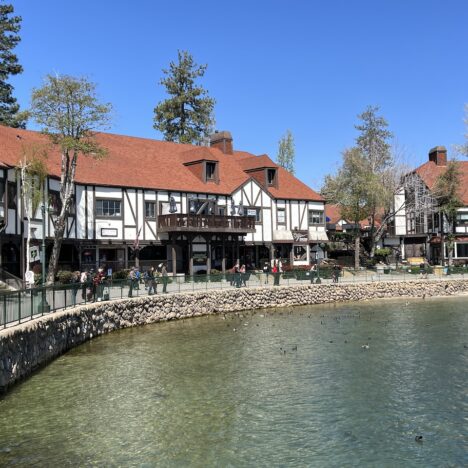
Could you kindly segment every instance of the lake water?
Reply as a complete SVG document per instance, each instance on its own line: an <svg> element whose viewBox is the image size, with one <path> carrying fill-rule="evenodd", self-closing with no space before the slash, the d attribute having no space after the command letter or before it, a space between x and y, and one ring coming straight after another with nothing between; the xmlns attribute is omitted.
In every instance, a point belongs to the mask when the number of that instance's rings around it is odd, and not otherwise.
<svg viewBox="0 0 468 468"><path fill-rule="evenodd" d="M0 466L166 466L339 467L350 466L391 467L399 466L444 467L468 466L468 298L355 303L258 312L250 314L207 317L119 331L94 340L68 352L0 399ZM415 442L415 435L423 435L423 443Z"/></svg>

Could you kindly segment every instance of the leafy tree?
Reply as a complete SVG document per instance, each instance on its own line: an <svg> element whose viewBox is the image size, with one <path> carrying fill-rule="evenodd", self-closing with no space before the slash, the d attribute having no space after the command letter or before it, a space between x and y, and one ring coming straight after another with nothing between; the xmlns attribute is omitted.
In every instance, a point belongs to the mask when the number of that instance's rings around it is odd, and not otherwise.
<svg viewBox="0 0 468 468"><path fill-rule="evenodd" d="M101 158L107 153L94 139L95 130L107 126L110 120L111 105L99 103L95 90L95 84L84 78L78 78L70 76L56 76L48 75L43 86L33 90L32 96L31 113L36 122L43 126L43 132L50 136L52 142L60 148L61 161L60 196L62 204L59 212L54 220L54 242L48 270L47 283L54 281L61 246L68 218L74 187L76 169L80 155Z"/></svg>
<svg viewBox="0 0 468 468"><path fill-rule="evenodd" d="M21 40L18 34L21 27L21 17L17 16L12 16L14 9L12 5L8 4L0 4L0 124L17 128L25 128L26 118L26 114L19 112L19 106L16 99L13 96L13 86L7 82L9 77L20 73L24 70L19 63L16 55L12 51Z"/></svg>
<svg viewBox="0 0 468 468"><path fill-rule="evenodd" d="M279 144L277 158L277 164L289 171L292 175L295 173L295 150L294 139L292 134L290 130L287 130L286 134L280 139Z"/></svg>
<svg viewBox="0 0 468 468"><path fill-rule="evenodd" d="M47 175L47 169L45 161L47 154L45 149L34 145L23 147L21 158L16 170L17 177L20 181L20 194L22 202L24 214L27 222L26 239L26 270L30 269L30 250L31 228L31 220L35 215L43 197L44 182Z"/></svg>
<svg viewBox="0 0 468 468"><path fill-rule="evenodd" d="M355 225L354 235L355 243L355 269L359 268L360 264L360 248L361 238L360 221L368 217L371 212L371 207L368 200L372 198L372 192L373 188L369 179L369 174L367 160L358 148L354 147L343 152L343 162L336 175L327 175L321 192L328 202L336 204L340 207L341 217Z"/></svg>
<svg viewBox="0 0 468 468"><path fill-rule="evenodd" d="M441 226L446 230L445 239L442 235L444 243L446 240L449 267L453 262L453 253L455 242L455 225L458 208L462 207L463 204L459 196L461 183L461 173L459 165L457 161L453 160L447 164L447 168L437 179L434 186L434 194L438 202L439 207L444 216L445 222ZM442 262L444 257L443 253L444 249L442 244Z"/></svg>
<svg viewBox="0 0 468 468"><path fill-rule="evenodd" d="M213 113L215 100L209 97L207 91L201 86L196 84L197 78L204 76L207 65L197 65L189 51L178 51L178 63L171 62L168 70L162 70L166 77L159 82L165 87L170 97L157 105L154 110L154 128L162 132L166 141L201 145L212 132L214 121Z"/></svg>

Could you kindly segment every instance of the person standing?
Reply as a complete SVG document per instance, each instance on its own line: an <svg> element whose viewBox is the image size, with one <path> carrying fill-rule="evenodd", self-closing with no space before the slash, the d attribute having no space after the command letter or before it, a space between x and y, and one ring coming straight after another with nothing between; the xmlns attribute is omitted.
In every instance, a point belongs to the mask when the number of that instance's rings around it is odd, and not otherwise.
<svg viewBox="0 0 468 468"><path fill-rule="evenodd" d="M80 276L80 282L82 290L82 297L83 301L86 301L86 292L88 280L88 274L87 270L83 270L83 271Z"/></svg>
<svg viewBox="0 0 468 468"><path fill-rule="evenodd" d="M133 290L135 285L136 277L135 273L135 269L133 266L130 271L128 276L129 284L129 292L128 297L133 297Z"/></svg>
<svg viewBox="0 0 468 468"><path fill-rule="evenodd" d="M264 284L268 284L269 280L270 266L268 261L267 260L264 264L263 268L263 272L265 276Z"/></svg>
<svg viewBox="0 0 468 468"><path fill-rule="evenodd" d="M156 275L154 266L153 266L147 271L148 279L148 295L155 294L157 294L157 290Z"/></svg>
<svg viewBox="0 0 468 468"><path fill-rule="evenodd" d="M274 281L273 285L275 286L279 286L280 282L280 273L281 275L280 268L280 262L277 258L274 262L274 263L272 271L274 277Z"/></svg>
<svg viewBox="0 0 468 468"><path fill-rule="evenodd" d="M162 291L163 293L167 293L167 286L169 278L168 277L167 267L165 263L163 263L161 269L161 274L163 286L163 290Z"/></svg>

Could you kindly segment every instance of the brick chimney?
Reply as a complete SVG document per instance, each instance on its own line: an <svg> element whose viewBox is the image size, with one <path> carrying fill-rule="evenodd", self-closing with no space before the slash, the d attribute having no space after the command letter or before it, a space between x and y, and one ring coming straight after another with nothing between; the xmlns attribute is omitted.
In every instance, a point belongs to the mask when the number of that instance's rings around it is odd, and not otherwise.
<svg viewBox="0 0 468 468"><path fill-rule="evenodd" d="M219 131L221 132L216 131L215 133L210 136L210 145L211 147L220 149L223 153L228 154L233 154L233 146L232 141L233 141L230 131Z"/></svg>
<svg viewBox="0 0 468 468"><path fill-rule="evenodd" d="M438 166L446 166L447 164L447 149L443 146L436 146L429 151L429 161L435 162L434 163Z"/></svg>

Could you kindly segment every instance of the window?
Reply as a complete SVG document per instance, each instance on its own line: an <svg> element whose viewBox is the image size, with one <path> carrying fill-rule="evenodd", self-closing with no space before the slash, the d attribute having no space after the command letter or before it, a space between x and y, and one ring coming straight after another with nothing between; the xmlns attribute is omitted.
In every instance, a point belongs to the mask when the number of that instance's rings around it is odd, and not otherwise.
<svg viewBox="0 0 468 468"><path fill-rule="evenodd" d="M58 191L50 190L49 191L49 209L51 214L55 215L59 215L62 208L62 202L60 198L60 194Z"/></svg>
<svg viewBox="0 0 468 468"><path fill-rule="evenodd" d="M457 257L468 257L468 244L464 243L466 244L457 244Z"/></svg>
<svg viewBox="0 0 468 468"><path fill-rule="evenodd" d="M438 229L439 227L439 213L435 213L434 216L434 229Z"/></svg>
<svg viewBox="0 0 468 468"><path fill-rule="evenodd" d="M457 224L468 224L468 212L459 212L458 214L457 212L456 220Z"/></svg>
<svg viewBox="0 0 468 468"><path fill-rule="evenodd" d="M7 188L8 192L8 209L16 209L17 205L16 197L17 195L17 190L16 183L14 183L8 182Z"/></svg>
<svg viewBox="0 0 468 468"><path fill-rule="evenodd" d="M4 199L5 197L5 182L4 180L0 180L0 204L3 205L5 201Z"/></svg>
<svg viewBox="0 0 468 468"><path fill-rule="evenodd" d="M145 217L148 218L155 218L156 216L156 203L154 202L145 202Z"/></svg>
<svg viewBox="0 0 468 468"><path fill-rule="evenodd" d="M105 217L121 217L121 200L96 200L96 216Z"/></svg>
<svg viewBox="0 0 468 468"><path fill-rule="evenodd" d="M216 176L216 163L212 162L206 162L206 180L215 180Z"/></svg>
<svg viewBox="0 0 468 468"><path fill-rule="evenodd" d="M226 210L226 208L224 207L218 207L218 215L223 216L225 216Z"/></svg>
<svg viewBox="0 0 468 468"><path fill-rule="evenodd" d="M323 211L309 210L309 225L324 224L324 213Z"/></svg>
<svg viewBox="0 0 468 468"><path fill-rule="evenodd" d="M277 211L277 223L280 224L284 224L286 223L285 210L284 208L278 208Z"/></svg>
<svg viewBox="0 0 468 468"><path fill-rule="evenodd" d="M250 216L255 217L255 221L256 223L260 223L262 222L261 215L261 210L262 209L253 207L251 208L247 208L246 212L247 216Z"/></svg>
<svg viewBox="0 0 468 468"><path fill-rule="evenodd" d="M268 185L275 185L276 179L276 169L267 169L267 181Z"/></svg>

